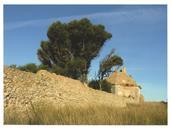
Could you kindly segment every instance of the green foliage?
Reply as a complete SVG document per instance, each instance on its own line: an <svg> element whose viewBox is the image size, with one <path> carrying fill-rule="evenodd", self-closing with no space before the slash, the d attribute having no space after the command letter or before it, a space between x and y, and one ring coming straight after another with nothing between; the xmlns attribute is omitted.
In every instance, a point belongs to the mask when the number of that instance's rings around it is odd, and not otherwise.
<svg viewBox="0 0 171 128"><path fill-rule="evenodd" d="M139 89L141 89L143 88L139 85L138 84Z"/></svg>
<svg viewBox="0 0 171 128"><path fill-rule="evenodd" d="M47 65L41 65L43 64L37 65L34 63L29 63L21 66L13 65L15 64L8 66L11 68L16 68L22 71L25 71L35 73L39 70L49 70Z"/></svg>
<svg viewBox="0 0 171 128"><path fill-rule="evenodd" d="M13 64L8 66L11 68L17 68L17 65Z"/></svg>
<svg viewBox="0 0 171 128"><path fill-rule="evenodd" d="M30 72L36 73L38 70L38 69L37 65L33 63L30 63L22 66L16 67L20 70Z"/></svg>
<svg viewBox="0 0 171 128"><path fill-rule="evenodd" d="M94 89L105 91L109 93L111 93L111 87L112 85L108 82L105 80L100 80L102 81L98 80L91 80L88 85L90 87Z"/></svg>
<svg viewBox="0 0 171 128"><path fill-rule="evenodd" d="M111 93L111 88L112 84L111 84L105 80L102 80L101 82L100 80L101 90L104 91Z"/></svg>
<svg viewBox="0 0 171 128"><path fill-rule="evenodd" d="M38 69L39 70L48 70L48 66L46 65L40 64L38 67L37 65Z"/></svg>
<svg viewBox="0 0 171 128"><path fill-rule="evenodd" d="M52 65L51 69L50 70L50 71L55 73L58 74L62 75L66 75L66 69L59 67L61 66L56 65Z"/></svg>
<svg viewBox="0 0 171 128"><path fill-rule="evenodd" d="M86 65L86 60L84 59L78 58L74 58L74 59L68 62L67 65L67 76L71 77L75 79L79 79L82 80L84 79L80 77L83 77L84 73L86 73L86 69L85 65L86 67L85 63Z"/></svg>
<svg viewBox="0 0 171 128"><path fill-rule="evenodd" d="M121 66L123 65L123 59L119 56L114 54L114 53L115 52L113 48L110 53L100 62L100 68L99 66L98 76L101 81L102 79L103 81L104 77L108 77L112 71L112 67L116 67L117 69Z"/></svg>
<svg viewBox="0 0 171 128"><path fill-rule="evenodd" d="M47 33L48 39L47 41L42 41L40 47L37 52L38 57L40 61L41 61L43 65L47 65L49 70L53 71L58 74L62 74L71 77L75 79L80 79L84 81L86 81L89 67L90 67L91 60L95 58L98 54L101 48L104 44L106 40L110 39L112 36L111 34L105 31L105 27L102 25L93 25L88 19L84 18L85 19L78 20L74 20L68 23L55 22L51 25L50 26Z"/></svg>
<svg viewBox="0 0 171 128"><path fill-rule="evenodd" d="M99 81L95 80L91 80L88 85L89 87L95 89L100 90L100 88Z"/></svg>

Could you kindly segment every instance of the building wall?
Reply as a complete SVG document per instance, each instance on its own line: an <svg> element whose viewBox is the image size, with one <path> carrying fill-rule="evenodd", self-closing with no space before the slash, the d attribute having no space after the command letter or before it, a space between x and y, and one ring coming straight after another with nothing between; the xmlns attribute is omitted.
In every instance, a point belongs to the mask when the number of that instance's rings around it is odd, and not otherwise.
<svg viewBox="0 0 171 128"><path fill-rule="evenodd" d="M120 96L125 97L125 98L128 104L129 103L139 103L140 101L140 97L141 93L140 95L140 89L137 87L127 87L118 85L114 85L113 87L112 85L111 92L114 94Z"/></svg>

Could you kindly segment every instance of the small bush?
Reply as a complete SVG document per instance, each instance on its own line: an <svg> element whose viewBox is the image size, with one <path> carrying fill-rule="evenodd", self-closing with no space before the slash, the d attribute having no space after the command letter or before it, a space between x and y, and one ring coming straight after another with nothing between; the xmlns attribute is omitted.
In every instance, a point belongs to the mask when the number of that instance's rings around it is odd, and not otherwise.
<svg viewBox="0 0 171 128"><path fill-rule="evenodd" d="M101 85L102 91L105 91L111 93L111 87L112 85L108 82L106 80L102 80L100 83Z"/></svg>
<svg viewBox="0 0 171 128"><path fill-rule="evenodd" d="M46 65L41 64L38 66L38 70L48 70L48 66Z"/></svg>
<svg viewBox="0 0 171 128"><path fill-rule="evenodd" d="M94 89L105 91L109 93L111 93L111 87L112 85L108 82L105 80L100 81L98 80L93 80L89 82L88 86ZM101 85L101 89L100 87Z"/></svg>
<svg viewBox="0 0 171 128"><path fill-rule="evenodd" d="M37 65L33 63L30 63L22 66L16 67L20 70L30 72L36 73L38 70L38 66Z"/></svg>
<svg viewBox="0 0 171 128"><path fill-rule="evenodd" d="M93 80L89 82L88 86L91 88L95 89L100 90L100 86L98 81L97 80Z"/></svg>
<svg viewBox="0 0 171 128"><path fill-rule="evenodd" d="M13 64L8 66L11 68L17 68L17 65Z"/></svg>
<svg viewBox="0 0 171 128"><path fill-rule="evenodd" d="M48 70L48 66L44 65L40 64L42 65L37 65L33 63L29 63L21 66L13 65L8 66L11 68L16 68L22 71L25 71L35 73L40 70Z"/></svg>
<svg viewBox="0 0 171 128"><path fill-rule="evenodd" d="M57 65L52 65L52 67L49 71L59 75L65 75L66 73L65 69L60 67Z"/></svg>

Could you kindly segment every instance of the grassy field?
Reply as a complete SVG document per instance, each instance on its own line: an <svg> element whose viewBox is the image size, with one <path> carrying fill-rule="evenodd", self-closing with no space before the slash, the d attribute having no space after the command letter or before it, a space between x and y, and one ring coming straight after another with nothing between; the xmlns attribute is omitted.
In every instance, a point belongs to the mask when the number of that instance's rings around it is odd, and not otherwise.
<svg viewBox="0 0 171 128"><path fill-rule="evenodd" d="M15 110L11 111L5 111L4 122L4 124L63 124L67 125L72 124L82 124L89 125L87 124L100 125L132 125L167 125L167 104L162 103L146 102L146 103L139 105L130 105L129 104L127 108L115 108L107 106L98 106L78 107L74 107L68 106L61 108L57 108L53 106L47 105L34 105L32 106L32 110L33 111L28 114L27 118L21 118L21 115L15 112Z"/></svg>

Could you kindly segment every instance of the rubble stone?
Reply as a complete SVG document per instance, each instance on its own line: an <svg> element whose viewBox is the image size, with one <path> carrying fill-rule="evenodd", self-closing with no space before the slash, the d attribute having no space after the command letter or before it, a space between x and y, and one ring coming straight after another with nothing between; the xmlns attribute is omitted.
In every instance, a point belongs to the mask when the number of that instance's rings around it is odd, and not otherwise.
<svg viewBox="0 0 171 128"><path fill-rule="evenodd" d="M126 102L124 98L112 94L97 90L92 89L86 86L78 80L76 80L66 77L60 75L56 75L47 71L43 70L41 70L35 74L33 73L17 70L19 69L8 68L10 67L5 67L4 74L4 108L6 109L14 107L18 108L20 111L25 110L27 110L30 105L37 102L43 101L57 105L79 105L84 106L93 104L106 105L117 107L124 107L126 106Z"/></svg>

